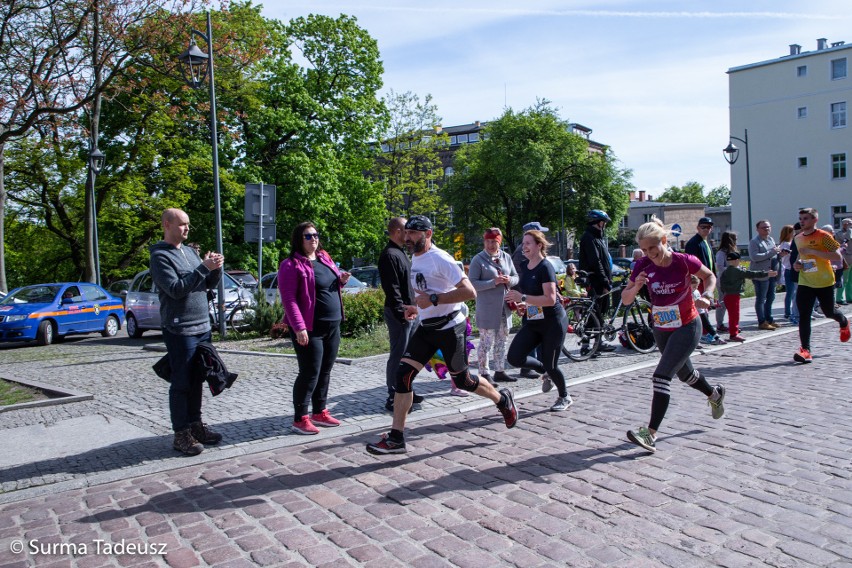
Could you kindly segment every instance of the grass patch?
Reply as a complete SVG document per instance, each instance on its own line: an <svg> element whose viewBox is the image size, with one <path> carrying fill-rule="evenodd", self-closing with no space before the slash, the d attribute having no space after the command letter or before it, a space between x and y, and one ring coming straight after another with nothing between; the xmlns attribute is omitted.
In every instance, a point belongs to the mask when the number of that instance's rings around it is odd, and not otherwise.
<svg viewBox="0 0 852 568"><path fill-rule="evenodd" d="M0 406L6 406L45 398L39 390L30 388L16 383L0 379Z"/></svg>

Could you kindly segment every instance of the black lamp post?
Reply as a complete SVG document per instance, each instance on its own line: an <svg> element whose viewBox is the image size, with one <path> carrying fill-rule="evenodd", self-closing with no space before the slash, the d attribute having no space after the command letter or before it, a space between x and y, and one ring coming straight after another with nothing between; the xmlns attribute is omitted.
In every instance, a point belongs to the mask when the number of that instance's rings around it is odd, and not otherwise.
<svg viewBox="0 0 852 568"><path fill-rule="evenodd" d="M747 183L746 189L747 193L747 214L749 241L752 239L752 214L751 203L750 180L750 171L747 128L745 131L745 140L734 136L728 136L732 140L736 140L742 143L745 148L746 169ZM728 146L723 150L723 154L727 162L732 165L736 163L739 155L739 149L730 140Z"/></svg>
<svg viewBox="0 0 852 568"><path fill-rule="evenodd" d="M211 106L210 123L211 135L213 170L214 198L216 241L217 252L223 253L223 243L221 213L218 157L216 105L213 58L211 14L207 11L207 35L195 29L191 30L190 44L187 50L181 54L178 58L182 65L181 70L186 83L194 89L200 88L209 75L209 94ZM224 304L225 300L224 285L224 269L218 283L218 320L220 337L224 338L226 331L224 317ZM206 43L210 51L209 55L199 49L192 35L197 35Z"/></svg>
<svg viewBox="0 0 852 568"><path fill-rule="evenodd" d="M97 210L95 188L95 183L97 175L101 172L105 162L105 157L103 153L99 151L94 143L91 143L91 147L89 155L89 170L92 177L91 188L92 209L93 247L95 283L101 285L99 257L99 251L97 221Z"/></svg>

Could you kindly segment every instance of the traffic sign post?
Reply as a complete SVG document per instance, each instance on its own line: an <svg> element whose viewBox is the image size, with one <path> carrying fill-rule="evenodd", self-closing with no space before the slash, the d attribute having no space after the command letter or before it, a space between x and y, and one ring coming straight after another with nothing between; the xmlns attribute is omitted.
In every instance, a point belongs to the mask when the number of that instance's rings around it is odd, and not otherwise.
<svg viewBox="0 0 852 568"><path fill-rule="evenodd" d="M676 223L671 226L671 233L675 238L675 250L679 250L679 238L682 233L682 227Z"/></svg>
<svg viewBox="0 0 852 568"><path fill-rule="evenodd" d="M244 237L247 242L258 242L258 282L262 277L262 255L264 242L273 242L276 238L275 214L276 210L276 185L264 185L262 181L260 184L245 184L245 198Z"/></svg>

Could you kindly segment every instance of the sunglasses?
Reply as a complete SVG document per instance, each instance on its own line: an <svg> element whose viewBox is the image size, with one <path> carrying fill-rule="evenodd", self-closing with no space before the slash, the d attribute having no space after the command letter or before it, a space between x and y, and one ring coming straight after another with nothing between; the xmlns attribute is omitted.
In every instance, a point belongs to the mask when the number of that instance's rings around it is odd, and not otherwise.
<svg viewBox="0 0 852 568"><path fill-rule="evenodd" d="M303 235L303 237L305 241L309 241L314 240L314 239L319 240L320 235L317 233L307 233Z"/></svg>

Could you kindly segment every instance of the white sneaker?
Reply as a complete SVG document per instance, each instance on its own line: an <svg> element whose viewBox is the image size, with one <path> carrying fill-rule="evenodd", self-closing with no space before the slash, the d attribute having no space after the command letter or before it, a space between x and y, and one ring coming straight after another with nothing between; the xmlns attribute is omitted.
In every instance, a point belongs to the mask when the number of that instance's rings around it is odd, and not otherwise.
<svg viewBox="0 0 852 568"><path fill-rule="evenodd" d="M451 386L450 394L454 396L463 397L468 397L469 393L466 391L457 388L453 386L452 388Z"/></svg>
<svg viewBox="0 0 852 568"><path fill-rule="evenodd" d="M573 400L570 395L563 397L559 397L551 408L550 410L555 412L558 411L563 411L570 407L573 403Z"/></svg>

